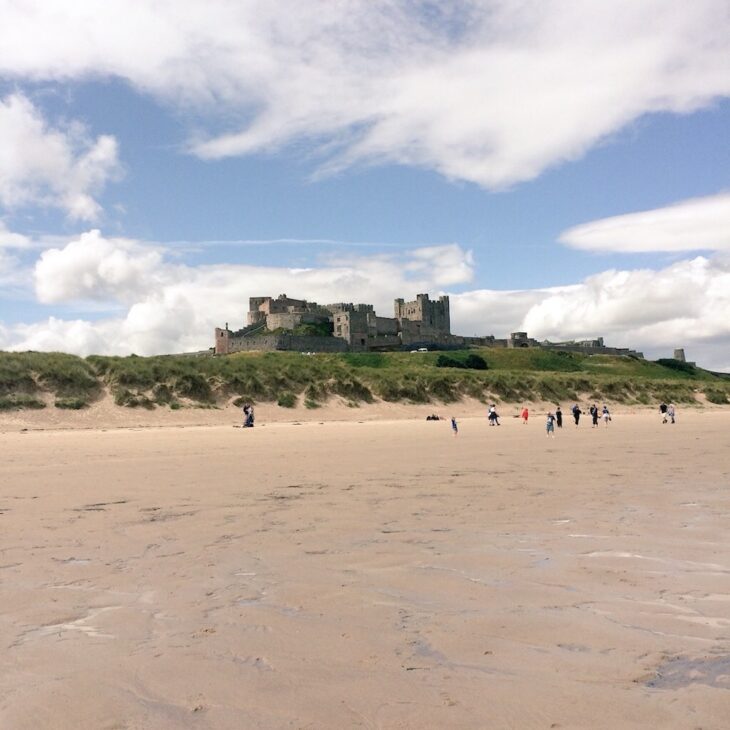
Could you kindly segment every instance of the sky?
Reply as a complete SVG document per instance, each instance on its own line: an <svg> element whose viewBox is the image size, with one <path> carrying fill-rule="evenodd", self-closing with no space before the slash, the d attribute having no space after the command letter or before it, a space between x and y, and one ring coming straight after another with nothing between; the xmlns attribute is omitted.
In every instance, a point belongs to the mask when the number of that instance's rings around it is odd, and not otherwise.
<svg viewBox="0 0 730 730"><path fill-rule="evenodd" d="M244 326L249 297L284 294L320 302L373 302L379 314L392 317L393 298L449 294L454 334L504 336L516 330L550 341L603 336L608 345L641 349L649 358L670 357L677 346L705 368L730 371L730 10L728 0L451 0L205 0L107 1L0 0L0 349L143 355L201 350L212 346L214 326Z"/></svg>

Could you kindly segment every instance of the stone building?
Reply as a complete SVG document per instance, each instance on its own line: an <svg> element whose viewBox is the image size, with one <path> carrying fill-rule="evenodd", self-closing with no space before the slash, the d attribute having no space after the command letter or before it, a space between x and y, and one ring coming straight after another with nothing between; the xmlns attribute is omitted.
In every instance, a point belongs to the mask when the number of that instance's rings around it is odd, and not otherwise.
<svg viewBox="0 0 730 730"><path fill-rule="evenodd" d="M605 347L603 338L556 343L534 340L525 332L512 332L508 338L498 339L493 336L471 337L453 335L450 330L450 305L448 296L439 296L437 300L431 300L428 294L418 294L415 300L407 302L400 298L394 300L394 318L377 316L373 304L338 303L322 305L305 300L293 299L282 293L277 297L250 297L246 326L233 332L228 327L215 329L215 354L224 354L248 350L289 350L325 352L376 351L427 348L442 349L472 347L524 348L529 347L580 352L587 354L611 354L644 357L641 353L624 348ZM314 335L301 333L301 325L317 325L322 334Z"/></svg>
<svg viewBox="0 0 730 730"><path fill-rule="evenodd" d="M290 333L305 324L330 324L333 338L339 342L325 342L328 338L308 339L309 349L324 349L328 351L345 349L354 351L393 350L412 345L458 345L450 332L449 298L442 295L437 301L431 301L428 294L419 294L412 303L397 298L394 304L395 318L377 316L372 304L339 303L323 305L308 301L289 298L285 293L275 297L250 297L246 326L236 332L226 328L215 328L215 353L220 354L252 349L287 349L292 342ZM281 336L278 341L270 338L277 335Z"/></svg>

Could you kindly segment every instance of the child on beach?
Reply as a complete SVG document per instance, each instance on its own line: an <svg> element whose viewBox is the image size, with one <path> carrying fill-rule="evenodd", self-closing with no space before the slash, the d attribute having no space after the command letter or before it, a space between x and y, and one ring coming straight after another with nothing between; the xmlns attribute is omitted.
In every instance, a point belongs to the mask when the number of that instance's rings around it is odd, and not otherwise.
<svg viewBox="0 0 730 730"><path fill-rule="evenodd" d="M524 425L528 425L529 412L528 408L525 406L522 411L521 413L521 417Z"/></svg>
<svg viewBox="0 0 730 730"><path fill-rule="evenodd" d="M662 423L667 423L667 415L668 407L665 402L662 402L659 407L660 413L662 417Z"/></svg>
<svg viewBox="0 0 730 730"><path fill-rule="evenodd" d="M562 428L562 411L560 405L557 405L557 407L555 413L556 422L557 428Z"/></svg>
<svg viewBox="0 0 730 730"><path fill-rule="evenodd" d="M579 407L578 404L575 404L572 409L572 413L574 418L576 428L577 426L578 428L580 417L582 413L582 412Z"/></svg>
<svg viewBox="0 0 730 730"><path fill-rule="evenodd" d="M609 411L607 407L608 406L604 404L602 411L602 417L606 427L608 427L609 420L610 422L611 420L611 416Z"/></svg>
<svg viewBox="0 0 730 730"><path fill-rule="evenodd" d="M451 416L451 426L454 437L458 435L458 425L455 417Z"/></svg>
<svg viewBox="0 0 730 730"><path fill-rule="evenodd" d="M554 427L555 417L552 412L547 412L546 429L546 437L554 437Z"/></svg>

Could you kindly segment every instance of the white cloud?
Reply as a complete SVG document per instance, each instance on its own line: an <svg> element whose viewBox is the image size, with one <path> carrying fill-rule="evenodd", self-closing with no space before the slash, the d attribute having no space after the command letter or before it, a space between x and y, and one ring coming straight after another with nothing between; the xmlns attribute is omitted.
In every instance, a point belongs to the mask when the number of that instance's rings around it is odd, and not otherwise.
<svg viewBox="0 0 730 730"><path fill-rule="evenodd" d="M725 0L695 0L689 4L662 0L584 0L579 3L544 0L459 0L449 3L420 3L403 0L287 1L165 0L152 4L121 1L7 0L0 2L0 73L11 78L69 80L99 76L123 78L140 90L197 112L195 152L203 157L216 158L274 149L306 139L324 154L324 171L358 163L394 162L431 168L446 175L495 189L533 178L550 166L579 157L592 146L646 113L657 112L688 113L730 94L730 18Z"/></svg>
<svg viewBox="0 0 730 730"><path fill-rule="evenodd" d="M0 252L3 249L24 249L32 247L32 242L30 238L24 235L9 230L4 222L0 218Z"/></svg>
<svg viewBox="0 0 730 730"><path fill-rule="evenodd" d="M717 195L684 201L667 207L607 218L576 226L562 233L559 238L561 242L575 248L592 251L611 252L635 252L709 250L715 251L730 250L730 193L722 193Z"/></svg>
<svg viewBox="0 0 730 730"><path fill-rule="evenodd" d="M0 205L10 209L30 205L52 206L64 210L70 218L80 220L95 220L102 211L94 196L102 189L107 181L119 173L116 139L105 134L92 140L78 123L62 128L49 127L38 109L22 94L13 94L0 101Z"/></svg>
<svg viewBox="0 0 730 730"><path fill-rule="evenodd" d="M414 297L417 292L438 290L446 280L451 285L467 283L472 277L472 255L454 244L384 255L353 257L337 266L301 269L241 265L187 266L173 263L162 248L124 239L106 238L92 230L62 247L43 251L35 266L36 297L43 303L72 304L91 302L116 313L122 306L126 315L93 322L75 321L66 323L56 318L15 328L5 346L15 349L61 349L82 354L93 352L149 354L203 349L209 346L213 328L229 321L232 327L244 326L249 296L288 293L320 302L350 301L357 295L366 296L384 316L391 315L395 295Z"/></svg>
<svg viewBox="0 0 730 730"><path fill-rule="evenodd" d="M730 337L730 260L721 256L711 258L700 257L680 261L660 270L607 271L587 278L582 284L546 295L540 302L530 307L522 321L522 327L537 337L555 340L602 335L619 345L643 348L671 348L693 343L709 343Z"/></svg>
<svg viewBox="0 0 730 730"><path fill-rule="evenodd" d="M35 283L38 300L43 303L55 303L84 300L129 302L140 296L158 283L162 257L157 250L126 239L106 239L95 229L68 243L63 249L54 248L43 251L35 267Z"/></svg>
<svg viewBox="0 0 730 730"><path fill-rule="evenodd" d="M76 303L85 298L108 310L108 318L96 321L51 319L0 328L0 347L16 349L61 349L75 353L150 354L200 350L211 346L213 328L228 322L233 329L243 326L250 296L289 294L322 303L357 300L374 303L379 314L390 317L394 297L413 298L417 292L443 293L450 286L469 284L474 273L470 253L455 245L352 258L338 266L298 269L244 265L189 266L172 263L162 248L124 239L107 239L93 230L63 247L41 255L36 268L37 297L43 302ZM572 285L546 289L506 291L474 290L451 295L452 331L459 334L505 336L511 331L526 330L532 337L555 340L604 336L608 344L645 350L649 356L669 356L674 347L685 346L689 357L708 367L730 370L730 260L721 253L712 258L700 257L679 261L661 270L605 271ZM449 286L441 286L445 271Z"/></svg>

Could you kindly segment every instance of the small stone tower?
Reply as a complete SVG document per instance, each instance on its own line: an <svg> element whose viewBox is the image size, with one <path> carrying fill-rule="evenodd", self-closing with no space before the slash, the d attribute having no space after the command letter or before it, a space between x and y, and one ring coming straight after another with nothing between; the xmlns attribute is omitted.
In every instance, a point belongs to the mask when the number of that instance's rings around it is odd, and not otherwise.
<svg viewBox="0 0 730 730"><path fill-rule="evenodd" d="M686 360L685 353L683 348L675 348L674 351L673 358L678 361L682 362L686 362Z"/></svg>

